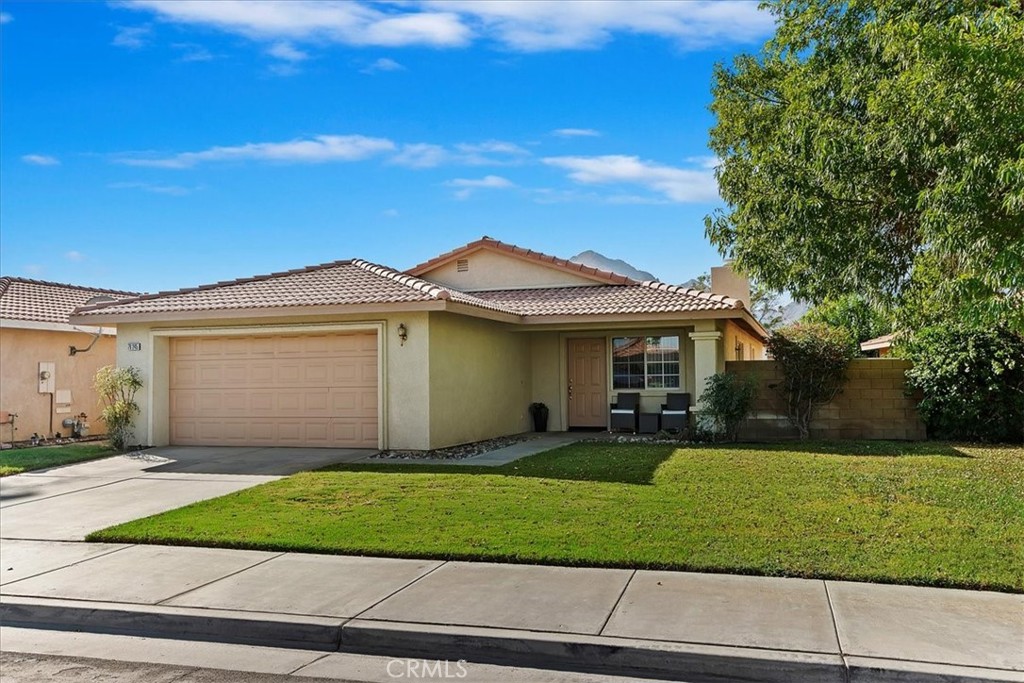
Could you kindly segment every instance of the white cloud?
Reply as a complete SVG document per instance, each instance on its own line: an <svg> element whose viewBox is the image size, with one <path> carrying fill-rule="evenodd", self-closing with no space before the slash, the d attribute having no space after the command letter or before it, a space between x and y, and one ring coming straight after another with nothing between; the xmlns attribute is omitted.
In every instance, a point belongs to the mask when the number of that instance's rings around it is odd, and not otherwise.
<svg viewBox="0 0 1024 683"><path fill-rule="evenodd" d="M552 50L597 48L613 39L616 34L653 35L671 40L681 49L700 49L727 43L748 42L769 34L774 23L768 12L759 11L757 1L720 2L713 0L612 0L565 2L558 0L533 0L529 2L478 2L474 0L427 0L419 5L429 9L456 12L479 33L499 42L506 48L527 52Z"/></svg>
<svg viewBox="0 0 1024 683"><path fill-rule="evenodd" d="M64 256L67 260L74 262L82 262L86 258L84 254L76 250L72 250L65 253Z"/></svg>
<svg viewBox="0 0 1024 683"><path fill-rule="evenodd" d="M492 166L511 165L521 163L525 157L529 156L530 152L513 143L496 140L490 140L479 143L459 143L450 148L430 143L416 143L403 145L400 152L391 158L392 163L412 168L430 168L446 164L453 164L475 166Z"/></svg>
<svg viewBox="0 0 1024 683"><path fill-rule="evenodd" d="M13 17L10 13L6 12L0 12L0 24L5 24L9 23L13 21Z"/></svg>
<svg viewBox="0 0 1024 683"><path fill-rule="evenodd" d="M494 175L488 175L483 178L477 179L466 179L458 178L446 182L444 185L458 189L454 192L454 196L459 199L467 199L476 189L504 189L516 186L511 181L503 177Z"/></svg>
<svg viewBox="0 0 1024 683"><path fill-rule="evenodd" d="M381 212L381 215L387 218L395 218L399 217L400 213L397 209L391 208L392 209L387 209Z"/></svg>
<svg viewBox="0 0 1024 683"><path fill-rule="evenodd" d="M210 61L214 59L214 55L209 50L203 46L195 43L172 43L171 47L181 52L181 56L179 57L179 61L186 62L197 62Z"/></svg>
<svg viewBox="0 0 1024 683"><path fill-rule="evenodd" d="M379 58L361 70L361 73L368 74L374 74L380 72L389 72L406 70L404 66L393 59L387 58Z"/></svg>
<svg viewBox="0 0 1024 683"><path fill-rule="evenodd" d="M574 128L562 128L552 131L552 135L559 137L597 137L602 136L600 132L594 129Z"/></svg>
<svg viewBox="0 0 1024 683"><path fill-rule="evenodd" d="M722 162L718 157L706 155L704 156L692 156L684 158L686 162L706 169L714 169Z"/></svg>
<svg viewBox="0 0 1024 683"><path fill-rule="evenodd" d="M471 32L454 13L442 11L422 11L402 12L400 6L384 11L364 2L303 0L137 0L118 3L122 8L155 12L160 19L177 23L204 25L258 40L304 40L362 46L399 46L412 45L436 47L462 46L470 42Z"/></svg>
<svg viewBox="0 0 1024 683"><path fill-rule="evenodd" d="M440 145L425 143L404 144L400 151L389 159L392 163L411 168L429 168L438 166L451 160L451 154L447 149Z"/></svg>
<svg viewBox="0 0 1024 683"><path fill-rule="evenodd" d="M304 61L309 58L308 54L298 49L290 43L286 41L274 43L267 51L268 54L276 58L289 62L299 62Z"/></svg>
<svg viewBox="0 0 1024 683"><path fill-rule="evenodd" d="M719 1L713 0L534 0L527 2L511 0L414 0L407 2L375 3L351 0L137 0L118 2L119 7L154 13L160 20L211 27L261 41L289 40L362 46L404 46L463 47L477 40L487 40L507 49L524 52L598 48L619 35L648 35L670 40L680 49L693 50L754 41L770 34L774 23L769 12L759 10L756 0Z"/></svg>
<svg viewBox="0 0 1024 683"><path fill-rule="evenodd" d="M582 184L619 184L636 185L660 194L672 201L682 203L715 201L718 197L717 184L712 170L706 168L696 169L685 169L642 160L635 156L617 155L605 155L588 157L578 156L550 157L542 160L546 164L567 170L571 179Z"/></svg>
<svg viewBox="0 0 1024 683"><path fill-rule="evenodd" d="M22 268L23 272L29 275L34 276L38 276L43 274L46 270L44 266L40 264L25 264Z"/></svg>
<svg viewBox="0 0 1024 683"><path fill-rule="evenodd" d="M125 156L115 160L120 163L133 166L168 168L189 168L201 163L224 161L263 161L285 163L315 163L356 161L395 149L395 145L391 140L355 135L321 135L310 139L298 139L286 142L249 143L236 146L219 146L196 152L185 152L162 158L144 158L136 156Z"/></svg>
<svg viewBox="0 0 1024 683"><path fill-rule="evenodd" d="M111 189L136 189L152 193L173 196L185 196L191 194L196 188L192 188L171 184L160 184L144 182L117 182L109 184L107 187Z"/></svg>
<svg viewBox="0 0 1024 683"><path fill-rule="evenodd" d="M53 166L60 165L60 161L54 156L38 154L26 154L21 157L22 161L28 164L40 166Z"/></svg>
<svg viewBox="0 0 1024 683"><path fill-rule="evenodd" d="M148 26L122 26L117 28L117 32L111 43L112 45L134 50L142 48L147 44L153 30Z"/></svg>

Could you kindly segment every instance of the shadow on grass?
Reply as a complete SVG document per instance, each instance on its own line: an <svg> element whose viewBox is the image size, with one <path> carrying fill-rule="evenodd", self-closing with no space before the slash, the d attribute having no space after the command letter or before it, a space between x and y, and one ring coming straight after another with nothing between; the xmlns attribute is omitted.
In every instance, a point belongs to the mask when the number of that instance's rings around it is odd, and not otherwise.
<svg viewBox="0 0 1024 683"><path fill-rule="evenodd" d="M367 472L408 475L428 474L473 475L485 474L561 480L617 483L639 485L652 485L655 473L661 464L671 457L678 447L670 444L616 444L586 443L573 444L518 460L498 467L410 463L394 464L375 464L365 463L330 466L317 471L324 472Z"/></svg>
<svg viewBox="0 0 1024 683"><path fill-rule="evenodd" d="M896 441L876 441L859 440L855 441L792 441L760 443L717 444L705 447L721 450L781 452L802 453L812 455L866 456L884 457L934 456L960 458L972 458L976 457L948 443L930 441L924 442ZM688 446L692 448L699 446Z"/></svg>

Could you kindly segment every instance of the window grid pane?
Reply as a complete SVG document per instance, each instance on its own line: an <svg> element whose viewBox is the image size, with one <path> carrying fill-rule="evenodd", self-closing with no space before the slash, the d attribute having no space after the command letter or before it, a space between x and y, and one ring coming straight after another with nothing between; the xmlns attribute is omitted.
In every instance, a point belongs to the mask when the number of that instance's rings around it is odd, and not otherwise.
<svg viewBox="0 0 1024 683"><path fill-rule="evenodd" d="M613 381L613 389L676 389L681 386L679 336L652 336L650 337L616 337L612 339L613 355L612 361Z"/></svg>

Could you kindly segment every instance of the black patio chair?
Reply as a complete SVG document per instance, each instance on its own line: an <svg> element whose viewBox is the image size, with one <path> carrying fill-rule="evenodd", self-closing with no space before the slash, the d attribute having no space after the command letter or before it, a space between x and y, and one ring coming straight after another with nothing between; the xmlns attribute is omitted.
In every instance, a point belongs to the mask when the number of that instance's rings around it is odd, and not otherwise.
<svg viewBox="0 0 1024 683"><path fill-rule="evenodd" d="M688 416L690 401L690 393L668 393L666 399L666 403L661 405L661 429L668 431L675 431L679 433L685 432L688 428Z"/></svg>
<svg viewBox="0 0 1024 683"><path fill-rule="evenodd" d="M620 392L617 396L616 402L611 404L610 409L610 430L623 429L628 429L636 434L640 400L640 393L624 393Z"/></svg>

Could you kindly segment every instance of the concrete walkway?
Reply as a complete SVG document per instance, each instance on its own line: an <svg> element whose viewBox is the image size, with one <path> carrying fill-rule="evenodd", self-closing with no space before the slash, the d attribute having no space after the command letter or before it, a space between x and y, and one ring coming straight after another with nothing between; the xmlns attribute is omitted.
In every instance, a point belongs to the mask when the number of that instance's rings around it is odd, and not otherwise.
<svg viewBox="0 0 1024 683"><path fill-rule="evenodd" d="M230 493L277 479L299 471L364 458L367 450L345 449L191 447L164 447L146 450L136 455L123 455L0 478L0 537L42 540L81 540L92 531Z"/></svg>
<svg viewBox="0 0 1024 683"><path fill-rule="evenodd" d="M669 572L596 569L337 556L176 547L4 540L0 582L0 620L4 625L124 633L319 650L552 667L615 674L702 680L716 677L773 681L927 680L1024 681L1024 595L827 581Z"/></svg>
<svg viewBox="0 0 1024 683"><path fill-rule="evenodd" d="M549 451L578 441L587 434L563 432L556 432L533 438L492 451L487 452L468 458L448 462L444 464L472 466L486 466L491 467L503 465L523 458Z"/></svg>

